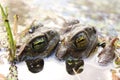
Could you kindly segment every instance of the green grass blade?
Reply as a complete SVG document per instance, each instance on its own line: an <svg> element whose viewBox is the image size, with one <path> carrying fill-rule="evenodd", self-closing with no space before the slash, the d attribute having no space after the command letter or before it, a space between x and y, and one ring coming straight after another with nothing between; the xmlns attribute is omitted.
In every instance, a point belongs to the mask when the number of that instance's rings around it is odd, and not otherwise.
<svg viewBox="0 0 120 80"><path fill-rule="evenodd" d="M15 59L16 47L13 37L10 26L8 18L8 14L7 16L8 13L5 13L8 11L5 12L2 6L1 7L1 3L0 6L3 22L4 20L4 24L6 28L8 39L10 51L10 59L8 60L13 61L14 57Z"/></svg>

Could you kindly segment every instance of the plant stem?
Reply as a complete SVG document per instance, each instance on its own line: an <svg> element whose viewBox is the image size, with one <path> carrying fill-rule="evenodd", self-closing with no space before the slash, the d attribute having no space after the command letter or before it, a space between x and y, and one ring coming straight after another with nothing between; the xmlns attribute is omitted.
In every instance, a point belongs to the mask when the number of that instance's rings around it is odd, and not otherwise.
<svg viewBox="0 0 120 80"><path fill-rule="evenodd" d="M81 80L79 76L78 77L77 73L73 67L73 71L78 79L79 80Z"/></svg>
<svg viewBox="0 0 120 80"><path fill-rule="evenodd" d="M6 28L8 39L9 44L10 52L9 60L12 61L13 61L15 57L16 49L15 43L13 37L10 26L8 18L8 14L7 11L5 12L2 6L1 7L1 3L0 6L3 22L4 20L4 24Z"/></svg>

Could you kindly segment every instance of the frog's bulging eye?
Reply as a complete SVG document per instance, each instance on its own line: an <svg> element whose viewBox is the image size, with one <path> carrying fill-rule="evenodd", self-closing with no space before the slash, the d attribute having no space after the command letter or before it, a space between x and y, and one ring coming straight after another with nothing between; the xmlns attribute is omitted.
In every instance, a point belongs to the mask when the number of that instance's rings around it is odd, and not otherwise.
<svg viewBox="0 0 120 80"><path fill-rule="evenodd" d="M91 27L87 28L85 28L86 31L90 33L88 34L92 34L97 32L95 28L93 27L89 28Z"/></svg>
<svg viewBox="0 0 120 80"><path fill-rule="evenodd" d="M37 37L31 41L31 46L33 50L34 51L41 52L45 50L47 46L47 38L44 36L39 36L41 37Z"/></svg>
<svg viewBox="0 0 120 80"><path fill-rule="evenodd" d="M75 40L75 46L79 49L80 49L86 46L88 42L87 36L83 33L79 33L81 34L78 34Z"/></svg>
<svg viewBox="0 0 120 80"><path fill-rule="evenodd" d="M52 36L56 35L55 34L55 32L51 30L46 33Z"/></svg>

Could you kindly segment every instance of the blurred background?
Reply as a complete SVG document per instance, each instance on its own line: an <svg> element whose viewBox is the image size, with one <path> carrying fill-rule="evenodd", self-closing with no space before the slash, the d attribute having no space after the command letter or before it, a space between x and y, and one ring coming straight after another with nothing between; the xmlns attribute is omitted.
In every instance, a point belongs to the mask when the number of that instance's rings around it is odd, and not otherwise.
<svg viewBox="0 0 120 80"><path fill-rule="evenodd" d="M13 15L15 15L15 14L19 15L20 20L19 21L20 24L23 25L32 20L38 18L36 19L40 19L42 21L50 17L54 17L53 18L57 16L70 17L74 17L78 19L82 22L89 24L91 24L95 25L101 23L105 23L112 24L116 26L119 26L120 18L120 1L118 0L96 0L62 0L44 0L0 0L0 3L4 6L8 6L9 15L11 23L12 21L13 23Z"/></svg>
<svg viewBox="0 0 120 80"><path fill-rule="evenodd" d="M106 36L112 36L110 37L117 36L120 32L120 0L83 0L48 0L50 1L46 0L0 0L0 2L5 8L7 5L8 10L9 18L11 24L13 24L13 17L16 13L19 17L18 24L21 25L20 29L19 29L20 31L24 29L22 28L26 28L26 26L30 25L33 20L37 20L41 22L42 23L47 24L50 22L56 23L57 25L61 26L63 21L62 19L66 19L71 20L69 19L74 18L80 20L80 23L85 24L89 24L96 27L100 33L100 34L104 33L108 35ZM5 35L3 31L6 31L2 28L4 27L0 27L0 35L4 35L3 34ZM0 37L1 44L3 44L5 43L4 39L1 38ZM2 19L0 15L0 25L3 26ZM4 36L3 36L3 38L6 37Z"/></svg>

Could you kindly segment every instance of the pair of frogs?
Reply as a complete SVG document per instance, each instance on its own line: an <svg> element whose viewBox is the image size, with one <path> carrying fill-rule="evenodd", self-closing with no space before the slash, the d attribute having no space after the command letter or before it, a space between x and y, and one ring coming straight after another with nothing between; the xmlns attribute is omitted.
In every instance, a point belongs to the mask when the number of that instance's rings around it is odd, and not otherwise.
<svg viewBox="0 0 120 80"><path fill-rule="evenodd" d="M29 33L29 38L25 44L23 46L22 44L23 48L19 53L19 55L17 55L17 59L15 59L15 62L18 62L25 61L30 72L31 71L32 73L36 73L41 72L44 66L44 58L49 57L53 52L54 51L56 57L60 60L65 60L66 66L66 70L69 74L73 75L76 73L81 73L83 69L80 67L84 65L84 63L83 59L89 57L89 56L93 50L94 51L98 43L98 39L96 30L94 27L82 25L78 23L80 22L78 20L76 24L76 22L71 22L73 23L69 25L64 27L64 29L59 31L56 30L48 27L37 25L33 25L30 29L28 35Z"/></svg>

